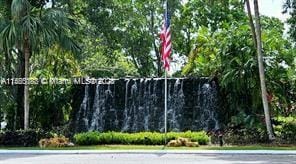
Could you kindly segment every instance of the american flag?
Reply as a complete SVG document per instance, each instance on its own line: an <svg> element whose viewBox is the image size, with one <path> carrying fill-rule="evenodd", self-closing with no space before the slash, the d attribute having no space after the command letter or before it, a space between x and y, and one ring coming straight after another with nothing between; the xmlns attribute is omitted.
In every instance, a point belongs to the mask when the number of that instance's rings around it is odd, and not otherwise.
<svg viewBox="0 0 296 164"><path fill-rule="evenodd" d="M162 44L161 50L163 65L166 70L169 71L170 67L170 56L172 49L171 39L170 24L170 20L169 15L167 10L167 6L166 5L166 10L164 16L164 23L162 27L161 35L160 36Z"/></svg>

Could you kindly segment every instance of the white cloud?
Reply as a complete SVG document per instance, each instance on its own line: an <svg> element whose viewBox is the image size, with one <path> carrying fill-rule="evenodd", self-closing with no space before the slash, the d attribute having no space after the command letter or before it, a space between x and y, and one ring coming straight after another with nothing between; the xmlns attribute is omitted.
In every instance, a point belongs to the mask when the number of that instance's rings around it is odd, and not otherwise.
<svg viewBox="0 0 296 164"><path fill-rule="evenodd" d="M285 0L258 0L259 2L259 11L261 15L265 15L266 16L279 18L281 21L285 22L289 16L288 14L282 14L283 8L282 9L284 1ZM252 11L254 14L253 9L253 0L250 0Z"/></svg>

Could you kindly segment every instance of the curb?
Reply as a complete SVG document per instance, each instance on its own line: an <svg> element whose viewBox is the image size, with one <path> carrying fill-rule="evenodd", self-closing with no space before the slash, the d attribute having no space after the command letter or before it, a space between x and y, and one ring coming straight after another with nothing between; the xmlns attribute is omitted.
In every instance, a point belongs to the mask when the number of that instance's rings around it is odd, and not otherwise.
<svg viewBox="0 0 296 164"><path fill-rule="evenodd" d="M39 155L46 154L217 154L244 155L296 155L296 151L292 150L293 151L287 150L189 150L191 151L185 150L0 150L0 155L3 154L41 154Z"/></svg>

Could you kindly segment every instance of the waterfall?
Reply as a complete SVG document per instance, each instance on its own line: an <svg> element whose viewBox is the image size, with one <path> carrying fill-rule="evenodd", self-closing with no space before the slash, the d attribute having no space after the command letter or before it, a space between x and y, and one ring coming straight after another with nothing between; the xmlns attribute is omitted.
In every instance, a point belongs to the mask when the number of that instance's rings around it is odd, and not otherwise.
<svg viewBox="0 0 296 164"><path fill-rule="evenodd" d="M168 130L173 131L180 131L180 125L182 120L183 110L182 110L185 103L183 89L183 81L179 79L178 78L174 84L172 94L171 93L171 89L172 85L170 85L168 95L168 128L169 126Z"/></svg>
<svg viewBox="0 0 296 164"><path fill-rule="evenodd" d="M131 122L131 115L128 104L129 100L128 95L129 91L128 93L129 89L129 84L130 80L128 79L126 83L125 90L125 97L124 112L124 117L123 119L124 121L122 129L123 132L128 131L130 122Z"/></svg>
<svg viewBox="0 0 296 164"><path fill-rule="evenodd" d="M145 131L149 131L149 127L151 126L149 126L150 116L150 106L151 108L150 103L151 105L150 101L151 89L151 83L147 80L149 79L145 79L144 84L144 91L143 100L144 108L143 106L144 112L143 110L144 118L144 129Z"/></svg>
<svg viewBox="0 0 296 164"><path fill-rule="evenodd" d="M88 117L87 112L89 111L88 107L89 109L89 85L86 85L85 88L84 98L83 99L78 112L76 118L76 124L79 128L84 130L88 130Z"/></svg>
<svg viewBox="0 0 296 164"><path fill-rule="evenodd" d="M164 79L160 78L155 79L151 78L143 79L122 79L114 80L114 84L106 84L86 85L84 89L84 94L79 107L75 116L75 128L77 132L84 131L118 131L127 132L150 131L164 131ZM205 78L199 79L173 78L168 80L168 131L201 130L215 130L220 128L218 119L218 94L216 82Z"/></svg>
<svg viewBox="0 0 296 164"><path fill-rule="evenodd" d="M103 131L103 123L104 125L103 121L102 123L103 119L104 112L102 111L101 110L103 102L101 102L102 100L100 96L102 96L100 92L101 87L99 86L101 85L97 85L96 88L96 92L94 102L93 108L94 112L92 116L91 126L89 130L96 130L96 129L100 131Z"/></svg>
<svg viewBox="0 0 296 164"><path fill-rule="evenodd" d="M214 83L211 84L213 85L208 84L204 84L202 87L202 93L204 97L202 103L203 108L204 106L203 119L205 120L203 126L206 127L204 130L214 129L218 129L220 128L219 125L217 118L217 113L215 112L217 107L217 91L216 84Z"/></svg>

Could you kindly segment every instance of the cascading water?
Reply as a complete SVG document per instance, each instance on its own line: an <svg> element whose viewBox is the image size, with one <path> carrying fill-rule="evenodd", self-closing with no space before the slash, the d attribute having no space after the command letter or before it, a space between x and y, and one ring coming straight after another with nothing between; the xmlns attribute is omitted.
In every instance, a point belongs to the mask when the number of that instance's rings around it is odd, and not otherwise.
<svg viewBox="0 0 296 164"><path fill-rule="evenodd" d="M184 106L185 102L184 100L183 85L183 81L179 79L178 78L173 86L172 85L172 83L169 87L168 102L168 118L172 118L168 120L168 127L173 131L178 131L182 128L180 128L180 124L182 120L182 115L183 111L182 110ZM174 88L171 88L172 86ZM172 94L171 92L172 89Z"/></svg>
<svg viewBox="0 0 296 164"><path fill-rule="evenodd" d="M76 111L74 126L76 132L97 130L100 131L118 131L127 132L150 131L164 131L164 79L146 79L122 79L114 80L114 83L108 84L86 85L84 89L84 94L79 107ZM205 78L195 79L172 78L168 80L168 131L174 131L197 130L215 130L219 129L219 125L217 112L218 108L218 98L217 85L215 81L211 81Z"/></svg>
<svg viewBox="0 0 296 164"><path fill-rule="evenodd" d="M129 88L129 84L130 80L127 80L125 90L125 101L124 112L124 116L123 120L124 120L123 124L122 131L126 131L128 130L130 126L129 125L131 121L131 116L133 115L129 112L130 110L130 109L128 105L129 101L128 94Z"/></svg>
<svg viewBox="0 0 296 164"><path fill-rule="evenodd" d="M77 126L83 131L88 130L88 120L87 111L89 111L89 86L87 86L89 85L85 86L85 91L83 100L81 104L78 112L76 116L76 123L75 121L76 126Z"/></svg>

